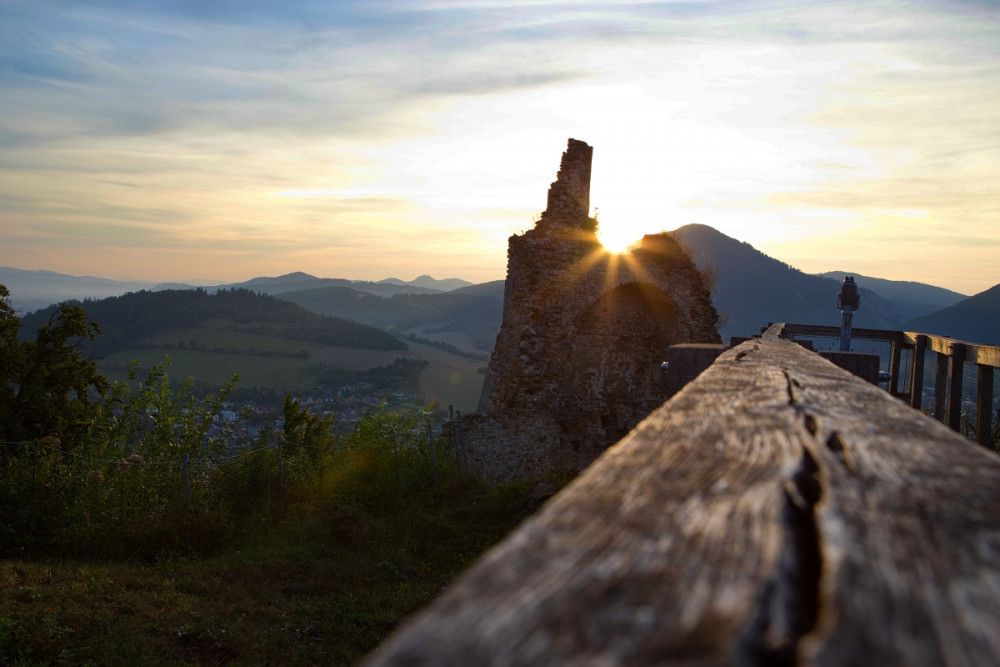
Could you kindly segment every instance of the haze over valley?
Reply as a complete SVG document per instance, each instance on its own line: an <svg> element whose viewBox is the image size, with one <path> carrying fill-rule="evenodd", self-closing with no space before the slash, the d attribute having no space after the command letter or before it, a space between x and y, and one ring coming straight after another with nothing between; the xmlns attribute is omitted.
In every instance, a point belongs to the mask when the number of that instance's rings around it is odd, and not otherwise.
<svg viewBox="0 0 1000 667"><path fill-rule="evenodd" d="M411 359L426 364L415 374L404 403L437 402L441 410L450 404L465 412L475 411L484 376L483 372L500 326L504 289L502 279L476 285L460 279L437 279L425 274L411 281L389 278L379 281L322 278L300 272L222 285L131 283L1 267L0 282L11 288L11 304L25 315L26 329L40 325L48 316L43 307L62 300L82 299L89 313L106 331L92 347L103 369L113 377L121 377L134 359L147 369L169 355L175 377L191 376L212 386L238 372L243 387L266 387L276 391L311 392L345 379L349 374L392 365L396 359ZM722 316L722 337L754 335L771 321L839 325L836 296L845 272L808 275L710 227L690 224L673 232L689 249L698 267L710 269L714 280L713 299ZM899 282L855 274L862 294L862 305L854 321L858 327L915 330L959 337L975 342L1000 344L1000 313L997 308L997 287L972 297L921 282ZM307 336L303 325L280 332L250 320L238 326L229 319L237 314L205 311L202 317L191 317L197 311L191 300L181 300L187 323L165 310L171 294L188 294L200 304L235 290L272 297L260 302L268 321L290 322L277 306L287 302L306 312L374 328L358 344ZM125 325L121 312L155 320ZM148 303L141 312L127 304L141 299Z"/></svg>

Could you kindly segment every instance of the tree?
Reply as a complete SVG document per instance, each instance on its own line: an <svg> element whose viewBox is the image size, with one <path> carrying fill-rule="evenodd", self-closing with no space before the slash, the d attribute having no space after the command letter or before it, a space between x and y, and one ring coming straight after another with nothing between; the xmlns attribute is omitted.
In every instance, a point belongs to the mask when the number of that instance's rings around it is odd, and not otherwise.
<svg viewBox="0 0 1000 667"><path fill-rule="evenodd" d="M82 432L96 408L94 394L102 396L109 386L105 377L98 372L96 363L83 356L77 347L83 339L93 341L101 332L99 325L88 319L82 306L62 304L38 330L34 340L19 340L21 323L9 301L9 289L0 284L0 439L8 441L23 441L49 437L58 438L66 447Z"/></svg>
<svg viewBox="0 0 1000 667"><path fill-rule="evenodd" d="M306 452L314 459L318 458L326 453L336 443L332 433L334 420L333 416L322 417L311 413L305 405L301 404L300 398L295 398L286 393L283 404L283 431L286 454L293 455Z"/></svg>

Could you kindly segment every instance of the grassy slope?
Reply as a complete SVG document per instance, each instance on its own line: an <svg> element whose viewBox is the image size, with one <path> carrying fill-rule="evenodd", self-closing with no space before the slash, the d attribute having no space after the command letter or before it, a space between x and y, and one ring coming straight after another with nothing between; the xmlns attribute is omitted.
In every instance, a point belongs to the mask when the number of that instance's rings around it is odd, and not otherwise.
<svg viewBox="0 0 1000 667"><path fill-rule="evenodd" d="M334 505L308 520L299 515L255 545L205 559L166 558L155 564L116 563L0 561L0 664L34 664L355 664L406 617L424 605L484 550L512 528L526 512L522 501L529 487L524 484L495 489L468 482L443 492L436 507L392 511L368 509L347 504Z"/></svg>
<svg viewBox="0 0 1000 667"><path fill-rule="evenodd" d="M484 364L433 347L411 342L408 350L366 350L337 347L326 347L313 343L225 330L226 321L213 320L209 326L161 331L146 337L142 342L160 345L196 341L210 350L215 347L293 353L306 349L310 358L272 357L185 349L131 348L120 350L99 361L100 370L111 379L124 379L132 360L139 361L141 369L148 369L169 355L171 359L171 377L181 379L191 376L211 386L221 386L234 372L240 376L239 388L270 387L292 391L308 391L316 387L316 375L310 371L315 364L322 363L349 370L362 370L390 364L397 358L424 359L431 363L421 376L421 389L429 402L435 401L444 408L451 403L464 412L475 411L484 377L475 371Z"/></svg>

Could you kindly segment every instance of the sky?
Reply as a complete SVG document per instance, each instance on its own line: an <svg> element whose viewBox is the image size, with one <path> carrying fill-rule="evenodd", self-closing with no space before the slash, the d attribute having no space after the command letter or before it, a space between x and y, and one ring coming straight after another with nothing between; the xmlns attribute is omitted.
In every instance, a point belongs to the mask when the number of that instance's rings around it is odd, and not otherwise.
<svg viewBox="0 0 1000 667"><path fill-rule="evenodd" d="M915 2L802 2L695 0L668 2L505 0L344 0L267 2L263 0L0 0L0 265L120 279L225 282L302 271L321 277L408 280L422 274L481 282L505 277L507 237L528 230L539 216L570 136L595 146L591 203L608 238L705 224L807 272L839 270L898 280L917 280L973 295L1000 282L1000 3L950 0Z"/></svg>

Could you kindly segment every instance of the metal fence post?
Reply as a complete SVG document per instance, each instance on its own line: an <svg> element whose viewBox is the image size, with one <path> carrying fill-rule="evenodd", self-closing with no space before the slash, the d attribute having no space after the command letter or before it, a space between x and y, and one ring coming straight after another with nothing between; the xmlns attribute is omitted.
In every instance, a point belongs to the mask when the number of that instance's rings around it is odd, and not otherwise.
<svg viewBox="0 0 1000 667"><path fill-rule="evenodd" d="M283 460L283 438L279 437L278 446L278 456L279 478L279 504L281 509L284 510L285 506L285 494L284 489L285 485L284 481Z"/></svg>
<svg viewBox="0 0 1000 667"><path fill-rule="evenodd" d="M392 441L394 456L395 473L396 479L397 495L401 495L401 487L400 470L398 450L397 435L395 431L393 431L390 436Z"/></svg>
<svg viewBox="0 0 1000 667"><path fill-rule="evenodd" d="M438 490L438 477L436 463L436 451L435 440L432 431L432 426L429 422L427 425L427 436L430 442L432 464L433 484L435 491Z"/></svg>
<svg viewBox="0 0 1000 667"><path fill-rule="evenodd" d="M185 513L189 512L190 499L189 476L189 463L190 455L186 453L183 458L183 468L184 490L184 495Z"/></svg>

